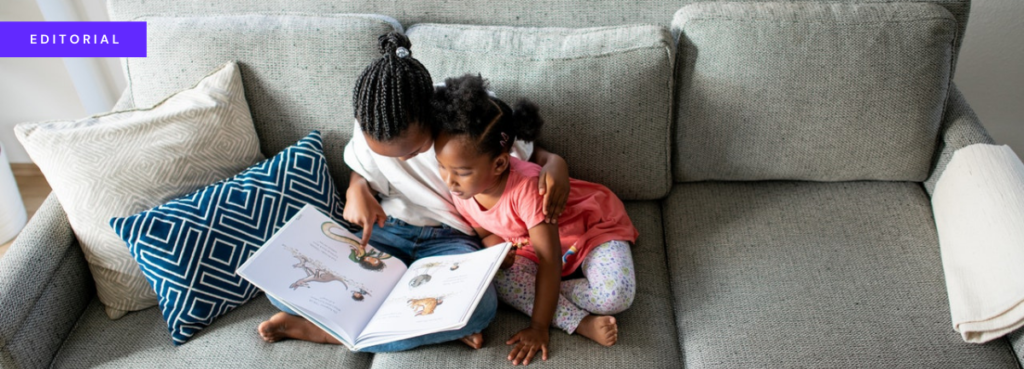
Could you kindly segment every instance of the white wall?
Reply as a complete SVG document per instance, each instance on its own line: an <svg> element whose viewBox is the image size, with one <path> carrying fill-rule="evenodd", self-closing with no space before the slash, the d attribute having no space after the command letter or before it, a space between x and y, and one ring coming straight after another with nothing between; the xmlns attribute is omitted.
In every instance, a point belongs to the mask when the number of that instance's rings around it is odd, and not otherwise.
<svg viewBox="0 0 1024 369"><path fill-rule="evenodd" d="M973 0L971 12L959 59L954 81L996 142L1009 145L1020 157L1024 157L1024 3L1020 0Z"/></svg>
<svg viewBox="0 0 1024 369"><path fill-rule="evenodd" d="M114 99L119 98L126 85L126 80L122 71L119 58L96 58L101 61L105 67L105 73L104 77L108 78L109 86L116 97ZM96 21L109 21L109 17L107 13L105 0L79 0L75 2L78 4L77 8L83 20Z"/></svg>
<svg viewBox="0 0 1024 369"><path fill-rule="evenodd" d="M974 0L966 34L954 80L997 143L1010 145L1019 156L1024 155L1024 3L1020 0ZM87 115L61 59L49 58L0 58L0 140L7 149L11 162L30 162L29 158L15 138L12 131L14 125L21 122L79 118ZM0 0L0 21L41 21L43 17L35 0ZM107 20L104 0L51 0L68 1L77 9L78 15L83 20ZM123 90L125 83L117 58L102 59L106 68L104 76L117 92Z"/></svg>
<svg viewBox="0 0 1024 369"><path fill-rule="evenodd" d="M13 162L28 162L29 158L14 136L13 127L19 122L75 118L84 116L85 112L61 59L57 58L0 58L0 140L7 151L9 160ZM42 21L43 17L35 1L27 0L15 0L13 1L0 1L0 21Z"/></svg>
<svg viewBox="0 0 1024 369"><path fill-rule="evenodd" d="M13 128L16 124L24 122L75 119L87 116L87 111L81 100L63 59L59 58L0 58L0 138L11 162L28 163L30 159L14 135ZM0 0L0 21L41 21L45 20L36 0ZM54 0L66 3L78 19L93 21L108 20L104 0ZM99 58L105 89L117 90L115 96L119 96L125 85L117 58Z"/></svg>

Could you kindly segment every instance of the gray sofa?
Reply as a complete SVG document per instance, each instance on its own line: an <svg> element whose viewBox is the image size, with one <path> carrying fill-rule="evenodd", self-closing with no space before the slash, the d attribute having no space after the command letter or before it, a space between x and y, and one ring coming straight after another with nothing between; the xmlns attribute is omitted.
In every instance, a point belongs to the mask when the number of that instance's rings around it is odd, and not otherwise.
<svg viewBox="0 0 1024 369"><path fill-rule="evenodd" d="M608 349L576 336L553 331L551 360L530 365L555 368L598 367L1020 367L1024 341L1019 332L983 345L965 344L952 329L929 195L955 150L991 140L951 80L970 5L968 0L937 0L923 3L863 1L785 3L662 1L470 1L418 2L323 0L233 2L108 0L111 19L148 21L149 56L123 61L130 85L115 109L148 106L192 83L227 60L238 60L262 150L269 157L314 129L322 130L333 177L344 189L348 175L340 150L352 134L351 85L372 56L373 35L404 27L413 43L413 52L438 79L467 72L481 72L501 97L530 97L539 103L548 122L539 144L567 158L572 176L606 184L622 197L641 236L633 249L639 287L633 307L619 315L620 339ZM389 354L352 353L341 347L291 341L267 344L256 333L256 325L277 311L262 295L222 317L182 346L173 346L157 307L109 320L96 298L89 271L58 199L49 197L0 263L0 364L3 368L66 367L507 367L505 339L529 322L525 316L504 306L485 333L485 348L475 351L453 342ZM384 15L352 17L345 13Z"/></svg>

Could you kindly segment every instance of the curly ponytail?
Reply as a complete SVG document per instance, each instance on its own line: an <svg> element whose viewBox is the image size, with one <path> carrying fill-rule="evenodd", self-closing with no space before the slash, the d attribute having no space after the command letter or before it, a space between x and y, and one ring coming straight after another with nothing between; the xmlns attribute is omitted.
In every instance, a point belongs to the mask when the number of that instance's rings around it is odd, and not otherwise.
<svg viewBox="0 0 1024 369"><path fill-rule="evenodd" d="M438 127L443 133L455 135L466 135L476 144L478 152L493 157L509 151L516 140L535 141L539 136L543 121L539 114L539 107L534 103L525 99L519 100L513 108L490 93L487 88L489 83L479 75L468 74L458 77L445 79L445 86L436 90L432 102Z"/></svg>
<svg viewBox="0 0 1024 369"><path fill-rule="evenodd" d="M539 107L532 101L525 99L520 99L513 108L513 126L516 127L516 135L518 139L530 142L534 141L540 136L541 128L544 123L543 119L539 116Z"/></svg>

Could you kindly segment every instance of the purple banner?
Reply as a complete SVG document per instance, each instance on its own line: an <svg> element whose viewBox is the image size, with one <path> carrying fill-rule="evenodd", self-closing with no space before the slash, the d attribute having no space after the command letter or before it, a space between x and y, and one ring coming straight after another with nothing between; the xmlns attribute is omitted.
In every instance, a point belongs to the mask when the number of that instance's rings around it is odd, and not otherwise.
<svg viewBox="0 0 1024 369"><path fill-rule="evenodd" d="M0 57L146 57L147 52L146 45L146 22L0 22Z"/></svg>

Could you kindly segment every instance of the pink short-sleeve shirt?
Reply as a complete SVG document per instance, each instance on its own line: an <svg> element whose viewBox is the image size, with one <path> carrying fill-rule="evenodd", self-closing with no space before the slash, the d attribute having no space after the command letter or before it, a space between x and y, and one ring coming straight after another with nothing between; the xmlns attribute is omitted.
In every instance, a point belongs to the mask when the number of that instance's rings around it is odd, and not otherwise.
<svg viewBox="0 0 1024 369"><path fill-rule="evenodd" d="M601 185L580 180L570 179L570 192L565 211L559 218L558 225L563 261L562 276L568 275L577 269L591 249L603 243L613 240L635 242L638 234L626 213L623 203L607 188ZM543 213L543 197L538 191L539 165L511 157L509 176L500 200L491 209L484 209L472 198L466 200L453 198L457 210L471 226L482 228L510 242L522 243L526 246L519 249L518 254L538 262L535 251L529 243L529 229L543 222L545 217Z"/></svg>

